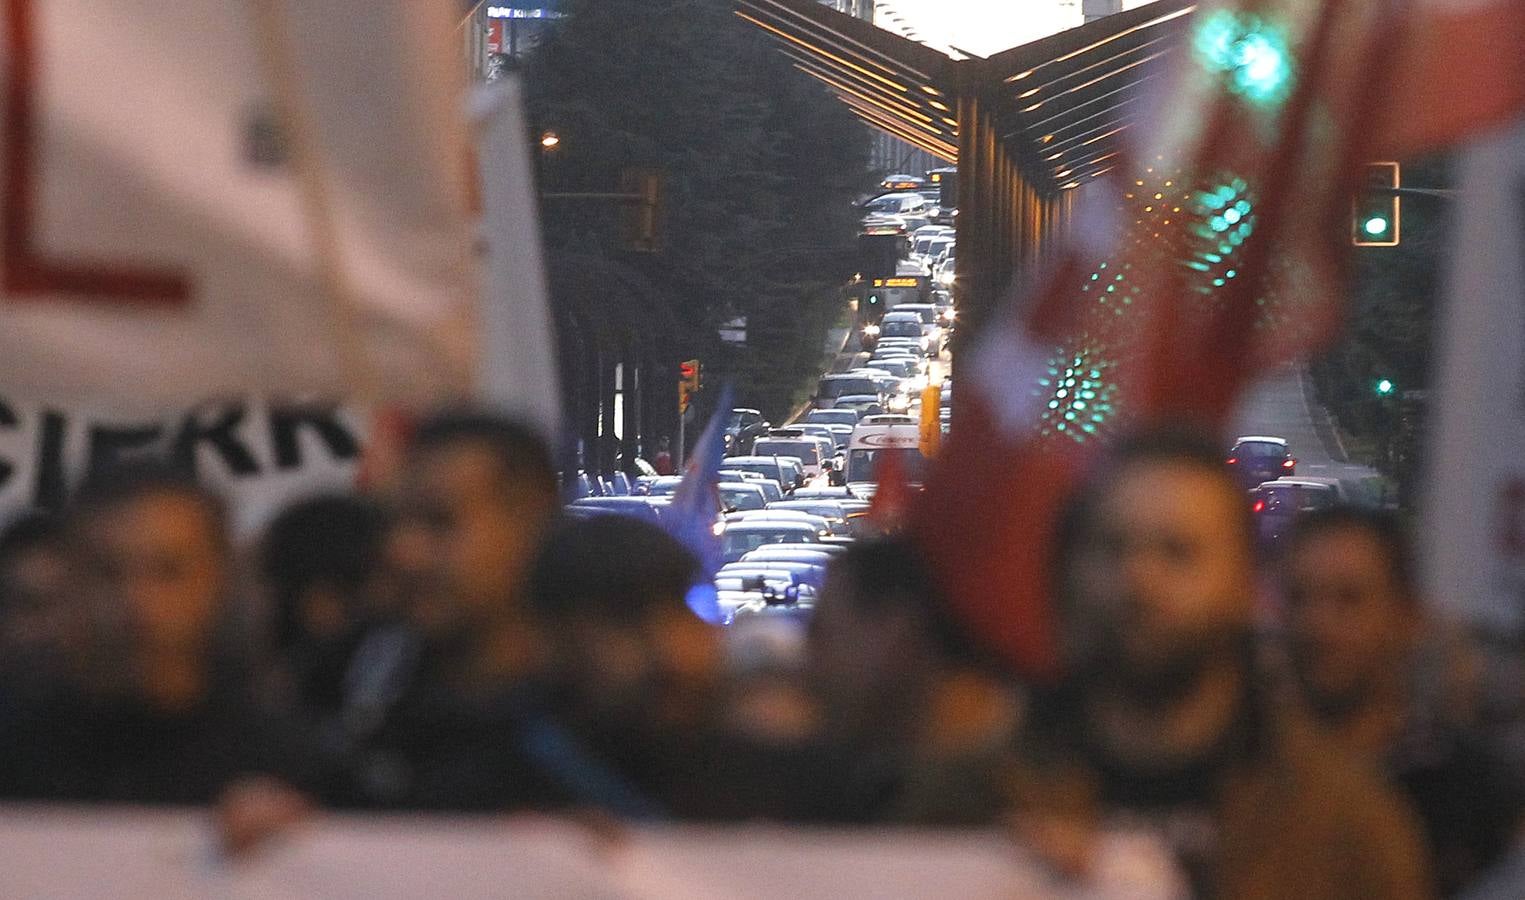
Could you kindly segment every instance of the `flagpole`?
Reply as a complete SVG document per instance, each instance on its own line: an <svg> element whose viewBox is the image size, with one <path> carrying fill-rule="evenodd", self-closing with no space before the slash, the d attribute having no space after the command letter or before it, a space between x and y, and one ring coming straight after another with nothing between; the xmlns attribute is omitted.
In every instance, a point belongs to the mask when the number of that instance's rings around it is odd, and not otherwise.
<svg viewBox="0 0 1525 900"><path fill-rule="evenodd" d="M256 32L261 45L276 109L298 182L302 206L316 258L318 274L333 323L342 387L367 413L374 413L381 394L376 373L360 339L358 301L345 275L335 209L323 171L323 162L311 116L302 100L296 59L285 28L286 16L284 0L255 0L253 4Z"/></svg>

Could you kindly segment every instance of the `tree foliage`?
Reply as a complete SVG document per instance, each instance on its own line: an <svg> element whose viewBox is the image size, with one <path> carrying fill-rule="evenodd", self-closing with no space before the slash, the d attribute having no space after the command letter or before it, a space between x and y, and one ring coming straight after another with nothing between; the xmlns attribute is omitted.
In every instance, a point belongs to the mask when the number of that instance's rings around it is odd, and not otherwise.
<svg viewBox="0 0 1525 900"><path fill-rule="evenodd" d="M677 354L702 357L710 384L728 376L736 381L739 400L778 416L817 370L827 328L840 312L839 286L850 276L857 219L851 203L867 186L868 133L825 89L799 71L756 29L734 16L726 0L573 0L563 5L567 16L530 60L526 79L534 128L555 130L562 144L543 159L542 183L553 192L612 191L626 167L654 168L665 175L662 252L630 255L620 248L616 211L608 204L554 200L545 207L545 226L549 251L602 254L638 271L673 312L681 333L663 336ZM718 323L743 315L748 319L749 343L744 349L722 346L715 335Z"/></svg>
<svg viewBox="0 0 1525 900"><path fill-rule="evenodd" d="M1402 200L1402 242L1393 248L1358 248L1353 268L1346 330L1340 341L1311 367L1319 397L1343 429L1372 448L1370 458L1352 460L1376 465L1397 478L1406 495L1414 485L1422 444L1424 403L1414 398L1428 390L1437 307L1446 260L1448 208L1444 199L1417 197ZM1450 186L1448 163L1445 158L1431 158L1403 164L1404 185L1441 188ZM1381 397L1374 388L1384 378L1395 385L1392 397Z"/></svg>

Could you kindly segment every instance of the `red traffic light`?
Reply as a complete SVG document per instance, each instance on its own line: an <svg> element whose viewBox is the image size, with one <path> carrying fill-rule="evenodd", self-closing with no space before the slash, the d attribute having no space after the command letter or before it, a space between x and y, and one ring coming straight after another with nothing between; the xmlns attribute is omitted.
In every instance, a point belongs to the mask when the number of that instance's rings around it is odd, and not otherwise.
<svg viewBox="0 0 1525 900"><path fill-rule="evenodd" d="M693 379L697 374L697 365L691 362L684 362L680 364L680 376L686 380Z"/></svg>

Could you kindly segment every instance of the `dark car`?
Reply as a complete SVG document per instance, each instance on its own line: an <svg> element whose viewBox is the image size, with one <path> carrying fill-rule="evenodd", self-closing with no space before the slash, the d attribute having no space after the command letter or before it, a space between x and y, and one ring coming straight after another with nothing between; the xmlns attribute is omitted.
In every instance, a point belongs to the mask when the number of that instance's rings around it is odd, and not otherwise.
<svg viewBox="0 0 1525 900"><path fill-rule="evenodd" d="M1234 477L1248 490L1264 482L1295 474L1296 461L1292 456L1286 441L1282 438L1262 436L1239 437L1229 452L1226 462Z"/></svg>
<svg viewBox="0 0 1525 900"><path fill-rule="evenodd" d="M879 385L872 379L863 375L831 374L821 378L813 400L817 408L828 409L835 407L839 398L849 395L868 395L874 397L876 401L881 399Z"/></svg>
<svg viewBox="0 0 1525 900"><path fill-rule="evenodd" d="M572 518L583 518L588 516L614 514L634 517L660 526L663 522L663 515L668 506L668 501L653 498L636 496L582 498L575 501L566 508L566 513Z"/></svg>
<svg viewBox="0 0 1525 900"><path fill-rule="evenodd" d="M725 452L727 456L743 455L752 453L752 446L757 437L767 433L771 426L763 417L760 411L747 408L735 408L728 414L724 432Z"/></svg>
<svg viewBox="0 0 1525 900"><path fill-rule="evenodd" d="M730 522L726 524L721 536L723 559L726 563L738 561L747 553L765 545L774 544L816 544L820 542L819 530L814 526L804 522L770 520Z"/></svg>

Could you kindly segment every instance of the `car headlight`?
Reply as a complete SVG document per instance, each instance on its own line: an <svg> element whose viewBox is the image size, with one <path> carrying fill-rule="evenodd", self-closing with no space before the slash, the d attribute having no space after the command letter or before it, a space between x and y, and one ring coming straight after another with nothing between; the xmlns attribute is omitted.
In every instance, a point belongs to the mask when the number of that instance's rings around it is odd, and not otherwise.
<svg viewBox="0 0 1525 900"><path fill-rule="evenodd" d="M713 534L718 537L723 534L725 527L725 523L722 521L718 521L713 524L712 529Z"/></svg>
<svg viewBox="0 0 1525 900"><path fill-rule="evenodd" d="M945 322L952 323L956 317L956 311L952 306L942 311L942 317Z"/></svg>
<svg viewBox="0 0 1525 900"><path fill-rule="evenodd" d="M880 326L873 324L868 324L863 329L863 334L870 336L875 336L879 335L881 330Z"/></svg>

